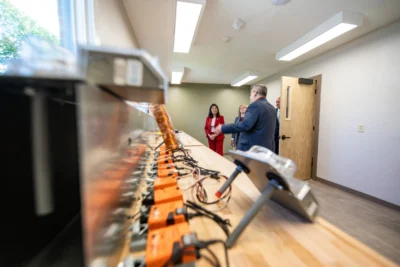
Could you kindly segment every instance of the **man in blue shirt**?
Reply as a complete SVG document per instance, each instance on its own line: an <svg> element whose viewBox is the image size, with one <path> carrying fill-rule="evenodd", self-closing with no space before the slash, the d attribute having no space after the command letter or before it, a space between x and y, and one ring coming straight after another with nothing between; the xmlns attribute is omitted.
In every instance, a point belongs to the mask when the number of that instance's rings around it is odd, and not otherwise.
<svg viewBox="0 0 400 267"><path fill-rule="evenodd" d="M266 100L267 92L267 87L263 85L253 85L250 95L250 101L251 103L248 107L243 120L234 124L219 125L215 130L215 134L224 133L222 134L237 133L241 133L237 147L238 150L246 151L250 149L252 146L257 145L265 147L272 151L275 150L274 138L276 122L276 109Z"/></svg>

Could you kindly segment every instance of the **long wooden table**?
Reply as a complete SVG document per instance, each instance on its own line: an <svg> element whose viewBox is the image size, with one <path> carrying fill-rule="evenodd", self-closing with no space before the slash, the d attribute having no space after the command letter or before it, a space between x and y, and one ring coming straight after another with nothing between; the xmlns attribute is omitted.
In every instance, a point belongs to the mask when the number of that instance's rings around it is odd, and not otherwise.
<svg viewBox="0 0 400 267"><path fill-rule="evenodd" d="M273 202L269 201L248 227L233 248L229 250L230 266L358 266L398 266L321 218L317 218L316 223L308 223L284 208ZM240 174L234 182L232 197L227 207L217 214L230 220L234 229L254 202L261 194L245 174ZM204 146L190 148L192 157L196 159L202 167L218 170L228 176L232 173L236 165ZM191 228L199 233L199 237L204 239L215 238L225 238L223 232L214 224L208 220L199 218L190 222ZM211 180L204 184L208 191L208 195L212 196L221 185ZM191 194L185 193L186 199L192 199ZM190 184L190 178L181 181ZM221 250L218 256L222 259L223 255Z"/></svg>
<svg viewBox="0 0 400 267"><path fill-rule="evenodd" d="M335 227L323 219L318 217L314 223L308 223L284 208L273 202L269 201L250 224L239 239L234 247L229 250L229 256L230 266L237 267L258 266L397 266L397 265ZM260 194L246 174L240 174L233 183L233 190L231 199L227 206L220 211L218 206L214 205L205 207L228 219L232 225L231 230L233 230ZM187 146L192 157L197 160L199 165L206 168L220 171L224 175L229 176L237 166L203 145ZM209 219L200 217L190 220L191 230L195 231L201 240L216 239L226 240L226 236L216 223ZM208 178L203 184L208 193L210 200L215 199L214 194L222 183ZM179 180L179 185L182 190L187 188L195 182L194 178L190 176ZM224 251L222 245L215 245L210 248L216 253L221 262L224 262ZM184 195L186 200L195 200L190 190L185 190ZM210 266L206 261L200 259L197 266ZM184 144L186 138L192 137L186 135L180 138Z"/></svg>
<svg viewBox="0 0 400 267"><path fill-rule="evenodd" d="M187 148L187 147L200 146L204 146L204 144L200 142L184 132L180 132L177 136L179 140L183 145L183 146Z"/></svg>

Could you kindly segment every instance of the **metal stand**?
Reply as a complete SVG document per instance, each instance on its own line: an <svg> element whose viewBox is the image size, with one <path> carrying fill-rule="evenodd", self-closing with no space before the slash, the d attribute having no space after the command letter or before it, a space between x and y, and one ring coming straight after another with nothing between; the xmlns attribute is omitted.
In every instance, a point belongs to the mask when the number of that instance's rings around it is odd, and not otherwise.
<svg viewBox="0 0 400 267"><path fill-rule="evenodd" d="M235 170L227 180L215 194L218 198L220 198L222 194L226 191L231 184L241 172L245 172L246 174L250 173L250 170L244 165L240 162L236 160L234 162L237 166Z"/></svg>
<svg viewBox="0 0 400 267"><path fill-rule="evenodd" d="M261 195L246 214L240 222L238 226L237 226L229 237L226 242L226 246L229 248L233 247L237 240L243 232L248 225L254 218L266 202L272 195L274 191L278 188L279 188L279 183L275 180L271 180L270 182Z"/></svg>

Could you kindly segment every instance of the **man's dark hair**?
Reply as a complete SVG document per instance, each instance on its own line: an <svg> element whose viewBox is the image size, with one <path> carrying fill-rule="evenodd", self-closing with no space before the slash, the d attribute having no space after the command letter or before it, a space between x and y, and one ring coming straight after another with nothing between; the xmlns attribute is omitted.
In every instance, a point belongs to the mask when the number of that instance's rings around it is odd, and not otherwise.
<svg viewBox="0 0 400 267"><path fill-rule="evenodd" d="M219 107L215 104L212 104L209 109L209 113L208 116L209 118L213 118L213 115L211 111L212 107L215 106L218 110L218 112L216 116L217 117L221 116L220 115L219 111Z"/></svg>

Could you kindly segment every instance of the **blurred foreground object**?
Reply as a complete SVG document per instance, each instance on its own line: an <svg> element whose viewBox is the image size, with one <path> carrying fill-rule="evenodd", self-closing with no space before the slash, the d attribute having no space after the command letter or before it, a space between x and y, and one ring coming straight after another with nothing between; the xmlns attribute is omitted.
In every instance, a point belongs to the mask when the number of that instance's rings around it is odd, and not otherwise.
<svg viewBox="0 0 400 267"><path fill-rule="evenodd" d="M153 117L130 107L125 101L127 96L136 102L142 102L143 95L158 104L164 103L168 82L160 69L148 67L147 63L156 66L156 61L143 50L129 49L121 53L114 49L98 47L79 54L88 57L77 58L61 48L37 39L30 39L20 48L20 59L11 61L7 73L0 76L0 110L5 121L2 135L4 160L2 167L6 185L5 200L13 199L16 203L5 205L4 211L9 217L7 230L0 242L0 246L8 248L0 258L0 266L89 266L93 263L101 261L104 266L116 266L127 235L132 206L138 200L135 195L143 177L144 163L148 158L145 133L153 129L155 122ZM122 85L95 79L107 74L108 69L101 64L116 56L127 62L137 54L138 65L143 65L143 85ZM99 70L106 72L91 76L81 70L89 70L91 74ZM90 65L77 65L78 60ZM24 207L23 213L15 207ZM113 63L110 75L114 72Z"/></svg>
<svg viewBox="0 0 400 267"><path fill-rule="evenodd" d="M81 70L87 83L99 86L106 89L120 98L126 101L142 102L163 104L166 102L166 98L168 87L168 78L163 72L156 57L153 57L143 50L135 49L127 49L91 46L79 46L79 59Z"/></svg>
<svg viewBox="0 0 400 267"><path fill-rule="evenodd" d="M76 57L73 53L51 42L39 39L35 37L30 37L21 44L19 51L20 57L19 59L13 59L8 62L8 66L5 75L14 76L42 77L44 78L48 77L71 78L79 78L79 74Z"/></svg>

